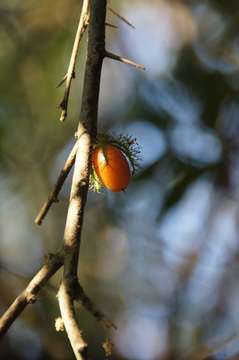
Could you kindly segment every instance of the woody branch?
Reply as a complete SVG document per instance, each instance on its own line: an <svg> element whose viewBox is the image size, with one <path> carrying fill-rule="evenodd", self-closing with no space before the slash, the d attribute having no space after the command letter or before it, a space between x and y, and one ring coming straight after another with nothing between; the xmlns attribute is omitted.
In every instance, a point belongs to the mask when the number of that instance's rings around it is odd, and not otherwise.
<svg viewBox="0 0 239 360"><path fill-rule="evenodd" d="M90 0L90 13L87 57L84 81L80 120L77 131L78 147L76 153L70 200L64 235L64 248L65 252L64 263L64 272L58 295L60 309L64 324L75 355L77 359L82 359L86 358L86 344L82 338L75 314L74 305L78 283L77 271L83 219L88 190L90 169L90 158L92 145L96 137L97 133L98 104L101 72L103 60L105 52L105 28L106 6L106 0Z"/></svg>
<svg viewBox="0 0 239 360"><path fill-rule="evenodd" d="M76 135L77 141L72 150L59 176L55 187L50 195L48 200L41 210L36 222L40 224L50 207L56 200L62 186L72 166L75 163L69 204L64 235L64 243L63 250L59 258L55 254L50 258L48 263L43 266L31 281L26 288L16 299L3 315L0 321L0 336L3 335L28 304L36 300L36 295L40 289L59 268L64 264L64 270L63 277L58 294L60 309L64 324L75 355L77 359L85 359L87 356L87 345L82 338L80 329L75 314L74 301L81 301L84 306L100 321L107 327L115 327L112 323L105 318L103 314L96 310L93 304L84 292L78 280L77 272L83 219L88 190L90 167L91 148L97 134L97 127L98 105L101 72L103 60L106 56L141 69L144 67L131 61L113 54L105 50L105 34L106 0L84 0L82 8L83 13L90 3L90 17L84 18L85 24L89 23L88 46L80 119ZM74 57L73 68L71 65L71 80L73 77L76 56L77 52ZM79 38L77 41L77 51L78 51Z"/></svg>

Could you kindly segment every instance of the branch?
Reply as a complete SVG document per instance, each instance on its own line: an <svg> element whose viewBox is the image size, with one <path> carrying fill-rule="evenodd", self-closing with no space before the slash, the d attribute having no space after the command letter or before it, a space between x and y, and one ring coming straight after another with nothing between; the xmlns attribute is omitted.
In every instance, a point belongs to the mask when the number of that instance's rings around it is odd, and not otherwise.
<svg viewBox="0 0 239 360"><path fill-rule="evenodd" d="M2 336L27 305L35 301L39 290L64 263L64 271L63 278L58 295L60 309L66 330L77 359L85 358L86 345L82 337L75 317L74 300L79 299L90 312L101 321L105 321L105 317L93 307L92 303L79 286L77 275L78 261L84 212L89 185L90 163L91 149L97 134L98 105L101 71L104 57L106 56L141 69L144 67L105 50L105 32L106 0L90 0L90 22L88 16L88 6L89 0L84 0L81 15L71 59L66 79L66 88L62 110L66 112L71 81L74 75L75 62L81 37L89 21L88 49L80 117L81 121L78 126L77 133L77 141L60 174L55 187L37 218L36 223L41 222L51 205L55 201L69 171L75 161L70 200L64 235L64 252L50 256L46 264L37 273L25 289L15 300L0 320L0 336ZM109 326L113 326L112 322Z"/></svg>
<svg viewBox="0 0 239 360"><path fill-rule="evenodd" d="M58 293L59 304L61 315L64 325L66 331L76 358L80 360L87 358L87 345L83 339L77 323L75 314L74 305L74 300L79 301L85 309L91 313L98 321L102 323L105 328L112 328L117 329L111 320L107 319L105 315L95 308L94 304L86 294L76 279L71 280L75 283L68 283L69 279L63 280Z"/></svg>
<svg viewBox="0 0 239 360"><path fill-rule="evenodd" d="M78 52L79 48L80 41L87 27L89 19L89 0L84 0L83 3L79 22L73 47L69 65L67 72L63 79L58 86L59 86L64 82L66 82L64 95L63 99L60 104L60 107L62 110L60 118L60 121L64 121L67 116L67 112L69 95L70 91L71 83L72 80L75 76L75 65Z"/></svg>
<svg viewBox="0 0 239 360"><path fill-rule="evenodd" d="M41 289L47 282L63 264L63 258L62 253L53 254L49 255L45 265L42 266L42 267L22 292L14 301L2 316L0 319L0 338L5 335L8 329L11 325L23 311L27 305L32 303L36 301L36 296Z"/></svg>
<svg viewBox="0 0 239 360"><path fill-rule="evenodd" d="M118 17L118 18L124 22L129 26L134 29L136 29L134 25L131 24L133 23L131 23L125 18L110 7L107 8L111 11L112 15L113 14Z"/></svg>
<svg viewBox="0 0 239 360"><path fill-rule="evenodd" d="M89 297L87 296L82 287L78 282L75 286L74 293L75 300L79 301L85 309L91 313L97 320L98 321L102 323L105 328L112 328L117 329L116 325L101 312L97 309L95 307L93 303Z"/></svg>
<svg viewBox="0 0 239 360"><path fill-rule="evenodd" d="M78 261L84 212L88 192L90 168L90 158L92 145L97 133L98 104L101 72L103 60L105 53L105 28L106 6L106 0L90 0L90 15L88 39L88 48L81 109L80 120L77 131L78 144L73 175L70 199L64 235L64 249L65 251L63 279L58 296L60 308L64 324L74 352L77 358L83 358L86 346L78 346L84 343L75 317L74 306L75 289L78 282L77 277Z"/></svg>
<svg viewBox="0 0 239 360"><path fill-rule="evenodd" d="M39 212L34 221L36 224L41 225L42 222L48 212L50 208L53 203L58 202L58 196L61 189L72 167L74 163L77 149L78 145L78 142L76 142L67 159L59 175L55 185L47 200L43 205Z"/></svg>
<svg viewBox="0 0 239 360"><path fill-rule="evenodd" d="M134 62L134 61L127 59L115 54L110 52L106 50L105 52L105 56L112 59L123 63L134 67L138 69L145 70L145 67L142 65Z"/></svg>
<svg viewBox="0 0 239 360"><path fill-rule="evenodd" d="M66 285L63 280L58 293L59 305L61 314L65 329L69 339L76 358L78 360L82 360L86 358L87 352L87 345L83 339L76 320L75 315L73 301L71 294L68 293L68 290Z"/></svg>

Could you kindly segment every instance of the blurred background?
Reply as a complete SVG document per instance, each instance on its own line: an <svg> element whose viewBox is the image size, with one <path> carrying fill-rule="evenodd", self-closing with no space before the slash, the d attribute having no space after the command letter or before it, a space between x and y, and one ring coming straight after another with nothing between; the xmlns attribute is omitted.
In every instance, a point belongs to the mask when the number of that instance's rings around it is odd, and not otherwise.
<svg viewBox="0 0 239 360"><path fill-rule="evenodd" d="M89 343L91 358L100 360L106 358L102 346L107 335L114 344L112 359L159 360L195 360L231 341L239 343L239 202L239 26L239 9L237 0L187 0L113 1L109 4L136 26L135 31L109 12L107 19L119 29L107 28L106 48L145 65L145 72L105 59L103 67L99 111L99 130L129 134L138 139L142 149L141 168L125 193L115 194L107 192L89 194L80 257L79 274L82 285L97 307L111 318L119 329L107 332L83 308L77 307L83 335ZM79 116L86 49L86 36L82 42L69 104L69 115L65 123L59 123L60 112L58 108L64 89L55 87L67 70L82 1L60 0L53 4L51 0L1 0L0 7L0 293L0 311L3 312L42 264L47 253L55 251L61 246L70 187L70 177L60 194L60 203L52 207L42 226L34 225L34 218L51 189L72 145ZM37 303L28 307L11 328L0 345L1 359L51 360L74 359L65 333L56 333L53 321L60 315L56 294L61 278L61 270L41 292Z"/></svg>

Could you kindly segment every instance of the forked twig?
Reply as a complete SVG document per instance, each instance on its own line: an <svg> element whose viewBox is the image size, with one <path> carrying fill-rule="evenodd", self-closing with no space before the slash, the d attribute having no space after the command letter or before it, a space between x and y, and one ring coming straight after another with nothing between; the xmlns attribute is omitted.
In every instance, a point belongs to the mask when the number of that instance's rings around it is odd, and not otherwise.
<svg viewBox="0 0 239 360"><path fill-rule="evenodd" d="M75 65L79 48L80 41L87 27L89 20L89 0L85 0L83 3L79 22L78 27L75 38L69 65L67 72L58 86L59 86L65 82L65 89L63 99L60 104L61 112L60 121L64 121L67 116L67 112L69 95L70 91L71 83L72 80L75 76Z"/></svg>
<svg viewBox="0 0 239 360"><path fill-rule="evenodd" d="M97 133L98 107L100 84L100 78L103 61L105 45L105 28L106 6L106 0L90 0L90 18L89 27L87 56L80 119L77 130L78 146L76 154L69 204L64 234L64 248L65 252L64 261L64 270L63 277L58 296L62 318L75 355L77 359L85 359L86 345L82 338L80 329L76 319L74 308L74 297L76 284L78 283L78 263L83 220L89 185L90 165L91 150Z"/></svg>

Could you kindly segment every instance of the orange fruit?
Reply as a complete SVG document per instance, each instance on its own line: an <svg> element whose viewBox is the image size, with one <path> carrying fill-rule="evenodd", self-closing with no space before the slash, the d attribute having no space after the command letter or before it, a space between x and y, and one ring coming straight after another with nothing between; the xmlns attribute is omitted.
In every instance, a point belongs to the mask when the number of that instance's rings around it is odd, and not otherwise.
<svg viewBox="0 0 239 360"><path fill-rule="evenodd" d="M117 147L108 143L107 145L98 146L93 150L92 157L92 164L96 174L103 185L108 189L114 192L118 192L122 191L126 189L131 179L131 173L129 165L127 159L121 150Z"/></svg>

